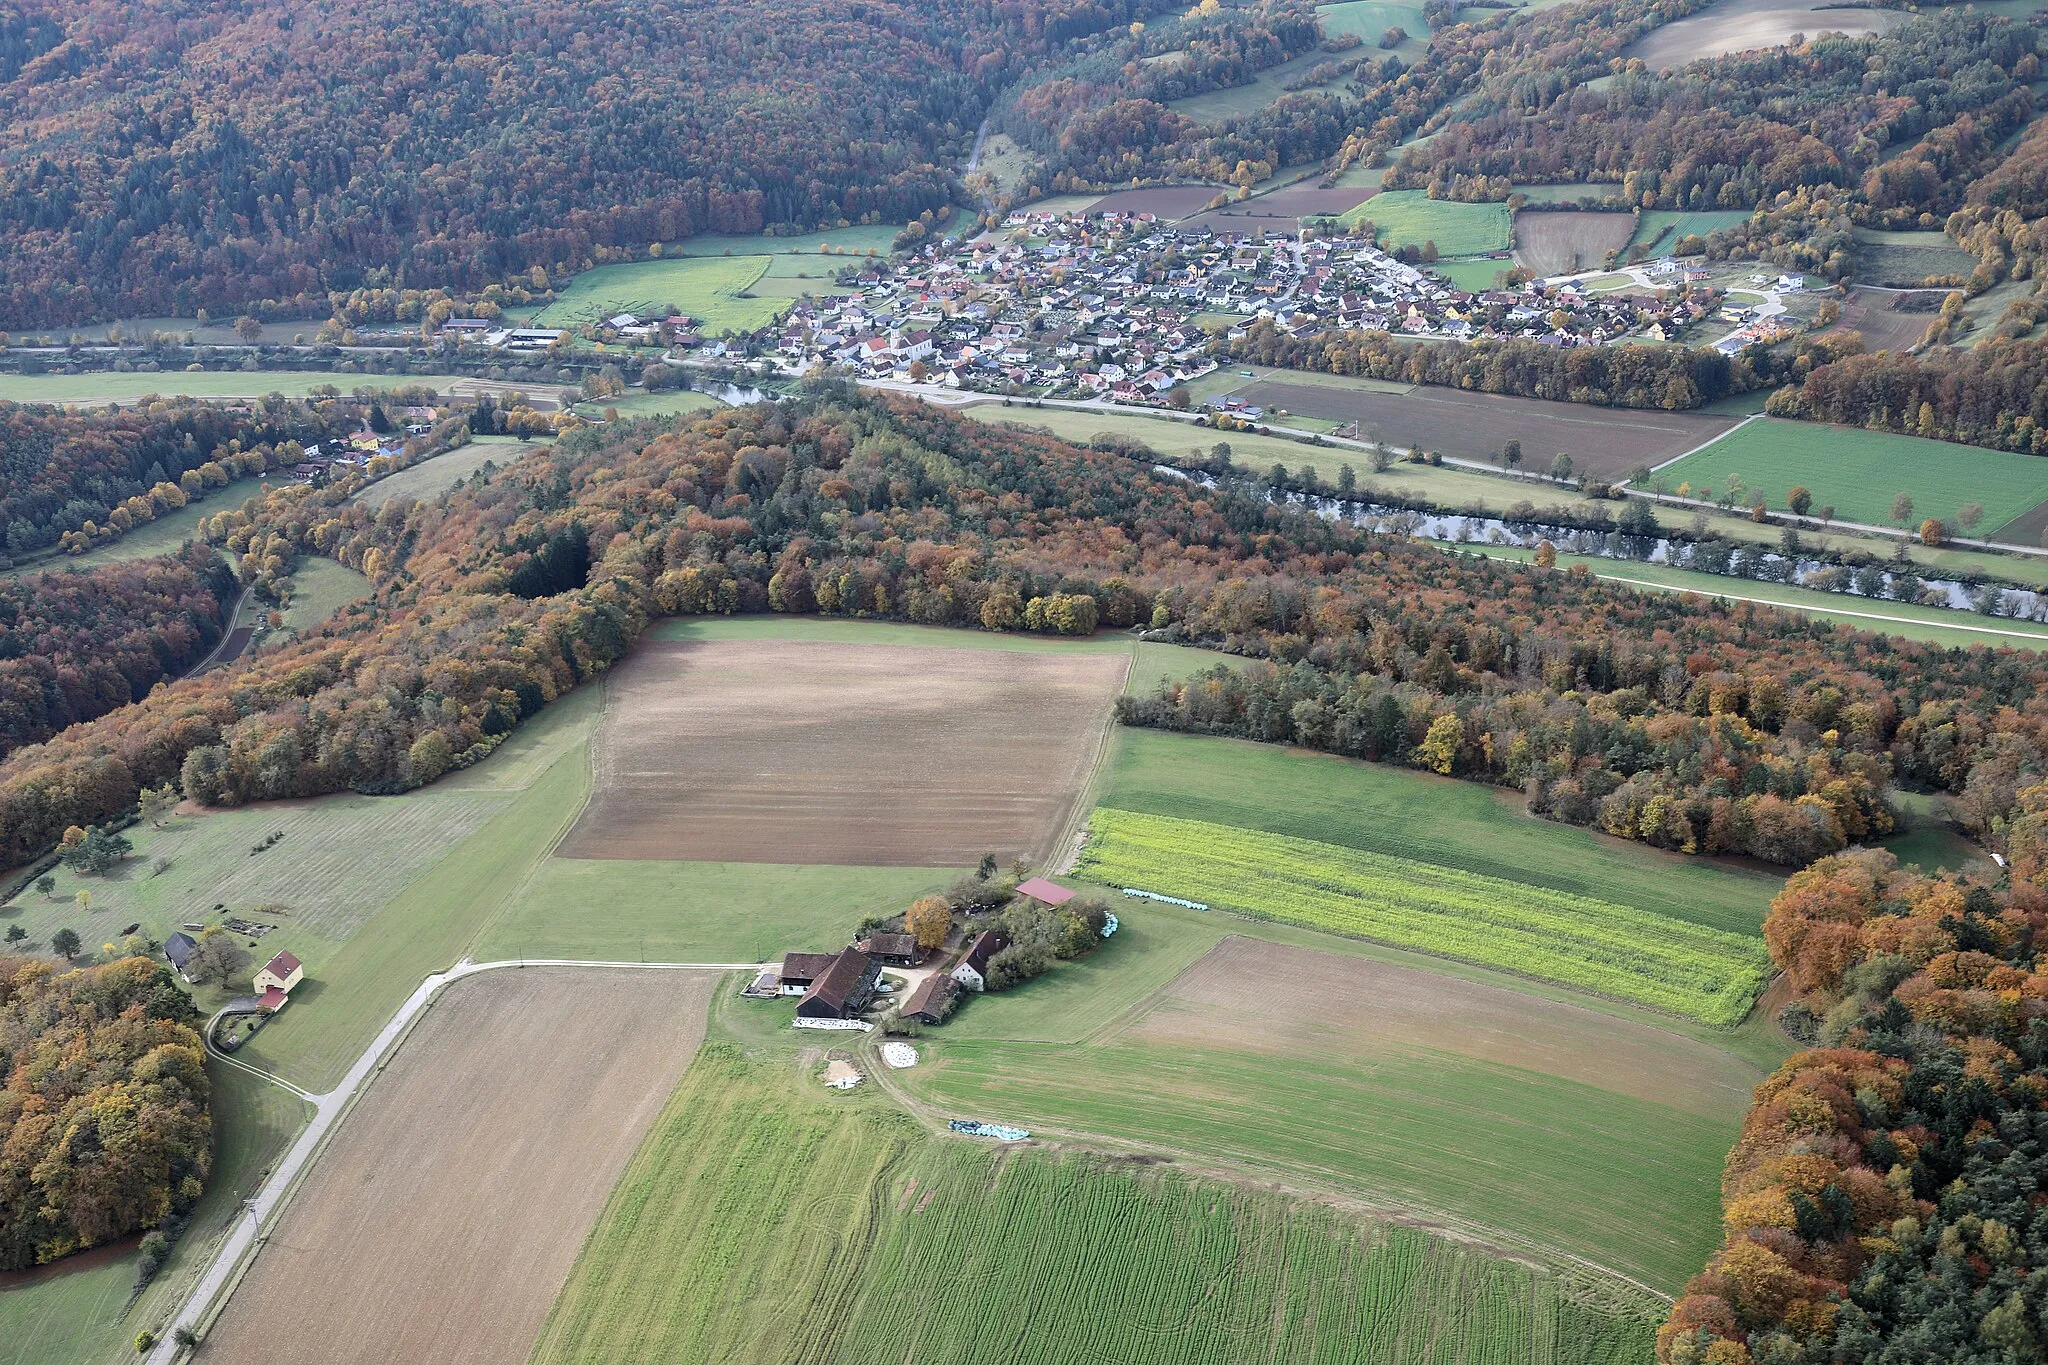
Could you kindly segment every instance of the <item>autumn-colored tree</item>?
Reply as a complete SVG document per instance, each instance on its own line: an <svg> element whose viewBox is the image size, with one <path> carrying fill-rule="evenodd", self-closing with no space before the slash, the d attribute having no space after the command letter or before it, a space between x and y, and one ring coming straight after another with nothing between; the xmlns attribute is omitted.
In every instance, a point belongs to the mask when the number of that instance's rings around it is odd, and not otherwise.
<svg viewBox="0 0 2048 1365"><path fill-rule="evenodd" d="M1921 523L1917 537L1924 546L1939 547L1944 542L1944 528L1940 519L1928 518Z"/></svg>
<svg viewBox="0 0 2048 1365"><path fill-rule="evenodd" d="M1915 503L1909 493L1902 491L1895 495L1891 505L1891 520L1903 526L1911 522Z"/></svg>
<svg viewBox="0 0 2048 1365"><path fill-rule="evenodd" d="M905 929L914 936L920 948L930 951L943 945L952 925L952 907L944 896L920 897L910 905L905 916Z"/></svg>
<svg viewBox="0 0 2048 1365"><path fill-rule="evenodd" d="M1787 506L1795 516L1806 517L1813 504L1813 495L1805 486L1794 486L1789 491L1787 497Z"/></svg>
<svg viewBox="0 0 2048 1365"><path fill-rule="evenodd" d="M1534 563L1537 568L1547 570L1555 568L1557 560L1557 550L1555 544L1547 538L1539 539L1534 555Z"/></svg>

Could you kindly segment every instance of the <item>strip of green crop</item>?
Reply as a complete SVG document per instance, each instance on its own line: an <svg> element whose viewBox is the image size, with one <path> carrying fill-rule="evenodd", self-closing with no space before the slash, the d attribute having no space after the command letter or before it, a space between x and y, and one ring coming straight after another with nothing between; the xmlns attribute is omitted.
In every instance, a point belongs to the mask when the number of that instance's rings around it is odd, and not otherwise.
<svg viewBox="0 0 2048 1365"><path fill-rule="evenodd" d="M1772 969L1761 941L1592 898L1382 854L1224 825L1102 808L1091 815L1090 835L1076 875L1192 900L1257 917L1296 923L1518 973L1650 1006L1716 1025L1733 1026L1745 1016Z"/></svg>

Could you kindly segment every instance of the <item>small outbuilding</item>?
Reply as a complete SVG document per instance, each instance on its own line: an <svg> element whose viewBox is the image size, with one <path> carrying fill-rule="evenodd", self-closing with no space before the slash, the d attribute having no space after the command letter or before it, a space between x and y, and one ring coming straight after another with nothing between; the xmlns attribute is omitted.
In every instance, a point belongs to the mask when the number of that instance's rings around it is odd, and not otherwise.
<svg viewBox="0 0 2048 1365"><path fill-rule="evenodd" d="M952 979L967 990L979 992L985 989L989 962L1011 944L1006 936L997 931L992 930L976 935L949 974Z"/></svg>
<svg viewBox="0 0 2048 1365"><path fill-rule="evenodd" d="M259 993L273 989L287 995L304 977L303 965L290 951L280 951L255 974L253 984Z"/></svg>
<svg viewBox="0 0 2048 1365"><path fill-rule="evenodd" d="M872 935L854 945L885 965L901 967L915 967L920 959L921 954L914 935L902 932L885 932Z"/></svg>
<svg viewBox="0 0 2048 1365"><path fill-rule="evenodd" d="M801 1018L844 1019L856 1016L872 999L880 972L880 965L857 948L848 947L835 957L830 967L813 981L798 1003L796 1013Z"/></svg>
<svg viewBox="0 0 2048 1365"><path fill-rule="evenodd" d="M939 1025L950 1014L960 986L951 976L941 972L934 972L915 987L899 1009L901 1016L928 1025Z"/></svg>
<svg viewBox="0 0 2048 1365"><path fill-rule="evenodd" d="M258 1002L261 1009L266 1013L275 1013L283 1008L289 998L286 992L272 985L263 991Z"/></svg>
<svg viewBox="0 0 2048 1365"><path fill-rule="evenodd" d="M189 983L192 979L187 972L188 965L196 947L196 941L188 933L176 932L168 937L164 945L164 955L181 977Z"/></svg>
<svg viewBox="0 0 2048 1365"><path fill-rule="evenodd" d="M1017 893L1054 909L1075 898L1075 892L1042 878L1035 877L1018 884Z"/></svg>

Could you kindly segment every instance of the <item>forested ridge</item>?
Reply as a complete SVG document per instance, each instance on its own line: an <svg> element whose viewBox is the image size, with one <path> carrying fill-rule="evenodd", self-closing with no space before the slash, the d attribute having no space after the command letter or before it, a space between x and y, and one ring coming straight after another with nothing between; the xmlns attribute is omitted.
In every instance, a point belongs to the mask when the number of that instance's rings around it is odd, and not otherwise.
<svg viewBox="0 0 2048 1365"><path fill-rule="evenodd" d="M223 313L266 299L323 298L365 284L475 289L526 273L584 270L603 248L675 241L700 233L908 220L955 199L955 164L993 95L1035 59L1077 38L1144 17L1144 0L727 0L505 0L370 1L340 6L266 0L226 8L200 0L11 0L0 12L0 327L58 326L92 318Z"/></svg>
<svg viewBox="0 0 2048 1365"><path fill-rule="evenodd" d="M577 431L496 478L476 478L444 500L369 508L347 499L353 484L278 489L261 503L212 513L201 527L254 581L318 552L369 573L378 593L307 639L265 651L235 670L178 683L0 762L0 833L17 861L132 804L139 786L178 781L188 796L218 804L343 790L399 791L482 756L531 713L626 654L650 618L674 614L771 611L869 616L994 629L1076 631L1139 625L1287 665L1208 692L1189 720L1267 738L1318 742L1531 788L1539 810L1682 849L1744 848L1791 862L1884 827L1883 789L1898 779L1956 792L1993 842L2012 799L2002 766L2048 754L2048 677L2034 654L1885 642L1777 611L1631 593L1583 575L1534 573L1369 534L1256 498L1149 474L1121 457L835 389L797 406L743 408L678 423Z"/></svg>
<svg viewBox="0 0 2048 1365"><path fill-rule="evenodd" d="M181 554L106 565L89 572L49 572L0 581L0 756L144 697L158 683L202 661L226 631L226 614L238 588L234 572L212 547L193 544Z"/></svg>
<svg viewBox="0 0 2048 1365"><path fill-rule="evenodd" d="M0 1176L0 1269L20 1269L110 1241L188 1211L201 1193L212 1159L210 1088L194 1007L164 965L145 957L129 957L74 971L26 957L0 957Z"/></svg>

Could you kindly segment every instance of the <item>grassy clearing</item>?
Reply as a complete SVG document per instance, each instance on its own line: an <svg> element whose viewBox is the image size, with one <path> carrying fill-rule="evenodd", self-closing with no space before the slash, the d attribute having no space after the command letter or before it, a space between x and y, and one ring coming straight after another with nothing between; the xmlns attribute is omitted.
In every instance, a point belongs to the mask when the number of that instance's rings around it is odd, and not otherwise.
<svg viewBox="0 0 2048 1365"><path fill-rule="evenodd" d="M288 397L303 397L314 388L331 385L346 393L365 385L380 388L418 385L444 391L461 377L441 375L371 375L289 370L281 371L171 371L151 373L94 372L76 375L0 375L0 400L22 403L90 403L132 400L151 395L220 398L255 398L278 392Z"/></svg>
<svg viewBox="0 0 2048 1365"><path fill-rule="evenodd" d="M1378 228L1383 244L1392 247L1433 243L1442 256L1476 256L1507 249L1510 243L1510 214L1504 203L1465 203L1429 199L1422 190L1385 191L1343 215L1341 221L1351 228L1368 220Z"/></svg>
<svg viewBox="0 0 2048 1365"><path fill-rule="evenodd" d="M1472 292L1490 290L1496 287L1498 275L1516 264L1510 259L1482 258L1471 260L1440 260L1430 265L1428 269L1446 278L1457 288Z"/></svg>
<svg viewBox="0 0 2048 1365"><path fill-rule="evenodd" d="M1116 809L1208 822L1411 859L1598 900L1706 927L1748 934L1758 934L1771 897L1782 887L1782 877L1660 850L1529 816L1521 810L1519 796L1467 782L1334 756L1243 741L1122 728L1100 779L1098 801Z"/></svg>
<svg viewBox="0 0 2048 1365"><path fill-rule="evenodd" d="M307 1106L285 1089L213 1060L208 1067L214 1088L215 1164L206 1191L195 1208L191 1227L149 1288L128 1310L138 1257L132 1252L96 1259L21 1287L0 1290L0 1365L37 1365L58 1360L83 1365L134 1359L131 1340L138 1329L157 1326L184 1297L268 1168L306 1122Z"/></svg>
<svg viewBox="0 0 2048 1365"><path fill-rule="evenodd" d="M76 556L60 554L17 565L14 569L0 571L0 577L11 577L47 571L88 570L106 565L173 553L196 536L198 521L217 512L238 506L245 500L262 492L267 481L259 476L232 481L227 485L103 545Z"/></svg>
<svg viewBox="0 0 2048 1365"><path fill-rule="evenodd" d="M899 227L884 225L850 227L787 236L710 234L695 236L667 246L667 254L693 257L765 255L819 255L823 247L830 246L835 253L865 253L871 249L887 255Z"/></svg>
<svg viewBox="0 0 2048 1365"><path fill-rule="evenodd" d="M788 300L747 297L750 287L766 273L767 261L760 255L688 256L602 266L575 276L560 292L556 300L533 317L534 325L564 327L598 320L621 312L652 313L670 305L700 322L701 331L713 335L728 331L749 331L772 323L788 310Z"/></svg>
<svg viewBox="0 0 2048 1365"><path fill-rule="evenodd" d="M1913 525L1926 517L1952 518L1965 503L1981 503L1985 513L1978 532L1994 529L2048 499L2048 462L2039 457L1894 434L1765 417L1740 426L1712 444L1659 471L1674 490L1682 482L1723 490L1731 476L1739 476L1753 490L1762 490L1773 507L1782 507L1788 490L1798 484L1810 489L1816 505L1831 504L1841 519L1876 525L1890 525L1893 496L1903 491L1913 499Z"/></svg>
<svg viewBox="0 0 2048 1365"><path fill-rule="evenodd" d="M1747 221L1750 215L1741 211L1710 211L1694 212L1670 210L1645 210L1640 215L1632 243L1654 252L1671 252L1681 238L1692 235L1704 237L1713 231L1736 226Z"/></svg>
<svg viewBox="0 0 2048 1365"><path fill-rule="evenodd" d="M317 626L338 610L368 597L373 589L370 580L360 572L324 556L307 555L302 557L290 577L294 588L290 604L283 612L284 627L294 632L305 632Z"/></svg>
<svg viewBox="0 0 2048 1365"><path fill-rule="evenodd" d="M1377 1362L1622 1362L1642 1358L1655 1308L1629 1295L1595 1301L1582 1282L1494 1258L1422 1232L1348 1216L1270 1192L1189 1179L1171 1171L930 1136L878 1096L826 1097L813 1086L793 1094L785 1073L715 1044L706 1048L622 1181L555 1306L533 1358L537 1362L663 1359L888 1361L1113 1360L1120 1362L1373 1360Z"/></svg>
<svg viewBox="0 0 2048 1365"><path fill-rule="evenodd" d="M1282 920L1520 973L1659 1008L1711 1024L1731 1026L1742 1020L1772 969L1761 945L1752 938L1688 924L1597 899L1409 859L1224 825L1099 807L1090 817L1088 842L1075 875L1115 886L1135 886L1262 918Z"/></svg>
<svg viewBox="0 0 2048 1365"><path fill-rule="evenodd" d="M681 413L700 411L726 406L722 401L711 395L692 390L670 390L651 393L637 392L622 397L577 405L577 412L587 417L604 418L608 411L613 412L622 420L675 415Z"/></svg>
<svg viewBox="0 0 2048 1365"><path fill-rule="evenodd" d="M1318 5L1316 16L1326 36L1356 34L1368 47L1376 47L1385 31L1391 27L1400 27L1413 39L1426 38L1431 31L1420 7L1389 3L1379 0L1343 0L1339 3Z"/></svg>
<svg viewBox="0 0 2048 1365"><path fill-rule="evenodd" d="M1618 196L1621 189L1620 182L1565 182L1561 183L1519 184L1513 185L1513 191L1522 195L1526 203L1532 206L1563 204L1576 204L1585 199L1602 200Z"/></svg>
<svg viewBox="0 0 2048 1365"><path fill-rule="evenodd" d="M534 443L506 443L473 441L465 446L414 465L371 483L356 495L356 500L368 506L379 507L399 497L421 500L432 498L455 487L488 463L502 470L532 451L543 447Z"/></svg>
<svg viewBox="0 0 2048 1365"><path fill-rule="evenodd" d="M1633 562L1560 554L1559 563L1564 569L1583 564L1593 575L1640 588L1695 592L1705 596L1758 601L1858 629L1911 640L1955 646L1983 645L1994 648L2048 648L2048 626L2021 620L1987 618L1960 611L1862 598ZM1529 562L1534 552L1519 546L1457 546L1495 558Z"/></svg>
<svg viewBox="0 0 2048 1365"><path fill-rule="evenodd" d="M1171 101L1169 107L1179 114L1205 124L1215 124L1230 118L1254 113L1288 96L1286 85L1303 77L1313 67L1332 58L1322 51L1312 51L1287 62L1261 71L1247 84L1203 93ZM1333 90L1341 87L1341 81L1324 86L1307 87L1311 91ZM1426 35L1427 29L1418 24L1408 29L1411 35ZM1380 33L1376 31L1370 40L1376 42Z"/></svg>

